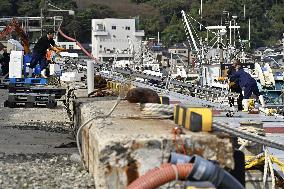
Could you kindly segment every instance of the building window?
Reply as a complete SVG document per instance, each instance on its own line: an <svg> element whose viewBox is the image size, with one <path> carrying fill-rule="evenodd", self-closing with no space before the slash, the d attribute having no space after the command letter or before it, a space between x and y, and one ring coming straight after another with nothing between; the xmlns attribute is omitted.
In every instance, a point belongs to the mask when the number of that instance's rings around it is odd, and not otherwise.
<svg viewBox="0 0 284 189"><path fill-rule="evenodd" d="M69 45L69 49L74 49L74 46L73 45Z"/></svg>
<svg viewBox="0 0 284 189"><path fill-rule="evenodd" d="M116 26L112 26L112 30L116 30Z"/></svg>
<svg viewBox="0 0 284 189"><path fill-rule="evenodd" d="M66 45L62 45L63 48L66 49Z"/></svg>
<svg viewBox="0 0 284 189"><path fill-rule="evenodd" d="M98 31L103 31L104 29L104 28L103 24L97 24L96 29Z"/></svg>
<svg viewBox="0 0 284 189"><path fill-rule="evenodd" d="M102 48L102 45L100 45L100 48Z"/></svg>
<svg viewBox="0 0 284 189"><path fill-rule="evenodd" d="M125 27L126 30L130 30L130 27L128 26Z"/></svg>

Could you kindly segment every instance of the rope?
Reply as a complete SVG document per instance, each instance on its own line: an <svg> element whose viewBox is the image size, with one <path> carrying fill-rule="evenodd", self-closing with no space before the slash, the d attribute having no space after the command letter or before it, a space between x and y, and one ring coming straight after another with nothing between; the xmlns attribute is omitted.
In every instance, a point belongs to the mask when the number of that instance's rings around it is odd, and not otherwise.
<svg viewBox="0 0 284 189"><path fill-rule="evenodd" d="M246 156L245 168L248 169L249 169L255 166L263 165L265 160L265 153L262 153L256 156ZM270 155L270 160L271 158L272 163L276 163L278 165L284 175L284 163L280 161L277 157Z"/></svg>
<svg viewBox="0 0 284 189"><path fill-rule="evenodd" d="M106 118L110 116L120 102L121 100L120 96L119 95L116 102L110 111L107 115L97 116L96 116L92 118L91 118L78 128L78 130L76 136L76 141L79 154L81 159L83 159L82 156L82 152L80 144L80 139L79 141L80 134L83 128L92 121L96 119L102 118ZM83 165L84 167L84 162Z"/></svg>
<svg viewBox="0 0 284 189"><path fill-rule="evenodd" d="M173 142L176 148L176 152L178 153L182 153L180 151L180 149L177 138L178 136L180 143L181 147L184 155L188 155L187 154L184 143L180 136L180 135L182 132L181 128L177 126L175 127L174 127L172 131L173 135Z"/></svg>
<svg viewBox="0 0 284 189"><path fill-rule="evenodd" d="M239 150L242 150L244 147L248 145L249 141L247 139L246 141L244 140L241 141L245 141L241 143L243 144L239 147L238 151ZM238 140L241 140L241 139L242 138L238 138ZM239 141L239 143L240 143L240 142Z"/></svg>
<svg viewBox="0 0 284 189"><path fill-rule="evenodd" d="M110 116L116 108L123 98L124 99L126 97L129 85L128 87L127 83L126 85L122 85L121 88L119 96L117 98L116 102L112 108L107 115L102 115L96 116L87 120L84 124L80 126L77 132L76 137L77 146L81 160L82 158L83 160L82 156L82 152L80 144L80 139L79 141L80 134L83 128L92 121L96 119L102 118L106 118ZM83 165L84 167L84 162Z"/></svg>
<svg viewBox="0 0 284 189"><path fill-rule="evenodd" d="M144 103L146 104L141 104L140 106L142 110L142 113L146 115L155 115L163 117L164 116L168 116L172 117L173 115L174 107L173 105L169 105L150 103ZM180 148L181 148L183 154L187 154L184 143L180 136L180 135L182 132L181 128L177 127L174 127L172 131L173 135L173 142L176 148L176 152L181 153Z"/></svg>
<svg viewBox="0 0 284 189"><path fill-rule="evenodd" d="M196 28L192 26L194 25L190 22L189 18L188 21L190 25L191 26L193 31L199 42L200 42L200 39L195 29Z"/></svg>
<svg viewBox="0 0 284 189"><path fill-rule="evenodd" d="M260 128L258 128L250 126L242 126L244 127L239 127L239 130L249 133L250 133L261 136L265 136L264 131L264 129ZM254 145L253 144L253 142L249 141L250 140L244 139L239 137L238 139L238 143L241 145L239 149L240 150L241 150L245 147Z"/></svg>
<svg viewBox="0 0 284 189"><path fill-rule="evenodd" d="M188 14L186 15L188 16L200 25L205 28L207 27L205 26L201 23ZM216 32L214 32L210 30L208 31L211 32L211 33L216 35Z"/></svg>
<svg viewBox="0 0 284 189"><path fill-rule="evenodd" d="M168 115L173 115L174 107L173 105L168 105L153 103L144 103L146 104L142 104L140 105L142 112L142 114L147 115L163 115L161 116Z"/></svg>

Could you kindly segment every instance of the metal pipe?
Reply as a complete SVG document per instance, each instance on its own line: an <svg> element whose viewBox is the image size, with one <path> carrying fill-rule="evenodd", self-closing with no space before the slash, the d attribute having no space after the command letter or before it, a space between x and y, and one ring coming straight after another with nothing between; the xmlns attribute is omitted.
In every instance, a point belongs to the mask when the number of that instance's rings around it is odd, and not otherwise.
<svg viewBox="0 0 284 189"><path fill-rule="evenodd" d="M92 93L94 90L94 62L92 61L87 61L87 91L88 95Z"/></svg>

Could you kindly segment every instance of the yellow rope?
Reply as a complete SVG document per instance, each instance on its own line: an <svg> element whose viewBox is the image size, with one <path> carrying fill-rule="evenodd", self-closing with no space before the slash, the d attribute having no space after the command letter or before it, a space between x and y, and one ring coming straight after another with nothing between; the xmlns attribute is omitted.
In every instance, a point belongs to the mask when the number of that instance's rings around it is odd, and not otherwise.
<svg viewBox="0 0 284 189"><path fill-rule="evenodd" d="M248 169L249 169L256 166L264 165L265 157L264 155L260 156L259 158L255 158L255 156L246 156L246 163L245 168ZM284 175L284 163L280 161L277 157L270 155L269 156L269 157L273 163L277 164L283 173Z"/></svg>

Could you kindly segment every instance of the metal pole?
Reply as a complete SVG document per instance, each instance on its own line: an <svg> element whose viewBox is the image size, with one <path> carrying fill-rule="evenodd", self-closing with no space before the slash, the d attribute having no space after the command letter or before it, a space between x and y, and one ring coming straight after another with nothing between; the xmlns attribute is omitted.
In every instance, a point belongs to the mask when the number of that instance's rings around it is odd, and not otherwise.
<svg viewBox="0 0 284 189"><path fill-rule="evenodd" d="M87 89L88 95L91 94L94 90L94 62L92 61L87 61Z"/></svg>
<svg viewBox="0 0 284 189"><path fill-rule="evenodd" d="M246 8L244 3L244 20L246 17Z"/></svg>
<svg viewBox="0 0 284 189"><path fill-rule="evenodd" d="M231 26L232 22L230 20L230 31L229 36L230 40L229 38L230 43L230 47L232 44L232 32L231 34L232 31Z"/></svg>
<svg viewBox="0 0 284 189"><path fill-rule="evenodd" d="M234 28L234 48L236 45L235 41L236 42L235 30L235 27ZM236 20L234 18L234 26L237 26L236 25Z"/></svg>
<svg viewBox="0 0 284 189"><path fill-rule="evenodd" d="M41 37L43 34L43 9L41 9L41 10L40 16L41 14L40 18L41 30Z"/></svg>
<svg viewBox="0 0 284 189"><path fill-rule="evenodd" d="M249 47L251 47L251 28L250 17L249 20Z"/></svg>
<svg viewBox="0 0 284 189"><path fill-rule="evenodd" d="M200 17L202 21L202 13L203 5L203 1L201 0L201 1L200 5L201 3L200 11ZM202 27L200 23L200 32L202 29Z"/></svg>

